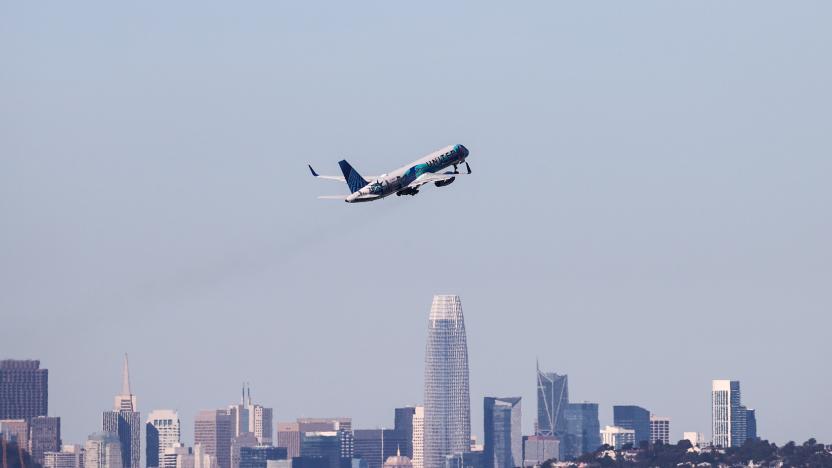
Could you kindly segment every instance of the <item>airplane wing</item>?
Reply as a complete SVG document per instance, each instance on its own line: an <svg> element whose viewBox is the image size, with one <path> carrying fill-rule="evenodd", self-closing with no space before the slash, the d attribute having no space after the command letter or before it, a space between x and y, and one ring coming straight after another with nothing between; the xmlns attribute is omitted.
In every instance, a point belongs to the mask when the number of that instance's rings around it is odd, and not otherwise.
<svg viewBox="0 0 832 468"><path fill-rule="evenodd" d="M439 182L443 182L452 179L461 174L457 174L450 172L443 173L425 173L418 177L406 187L411 188L418 188L425 184Z"/></svg>

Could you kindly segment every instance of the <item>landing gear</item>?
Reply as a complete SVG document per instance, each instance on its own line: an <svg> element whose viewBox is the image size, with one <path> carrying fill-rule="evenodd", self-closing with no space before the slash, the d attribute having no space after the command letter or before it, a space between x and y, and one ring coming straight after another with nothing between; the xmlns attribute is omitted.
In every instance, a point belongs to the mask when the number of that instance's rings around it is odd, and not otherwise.
<svg viewBox="0 0 832 468"><path fill-rule="evenodd" d="M454 169L453 174L459 174L458 168L458 164L453 164Z"/></svg>
<svg viewBox="0 0 832 468"><path fill-rule="evenodd" d="M467 173L470 174L472 173L471 169L468 163L466 162Z"/></svg>

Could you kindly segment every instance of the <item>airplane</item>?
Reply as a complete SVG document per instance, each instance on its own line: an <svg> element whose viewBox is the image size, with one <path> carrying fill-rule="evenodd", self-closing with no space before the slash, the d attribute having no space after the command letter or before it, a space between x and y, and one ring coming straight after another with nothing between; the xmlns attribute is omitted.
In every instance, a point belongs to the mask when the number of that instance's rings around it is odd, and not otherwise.
<svg viewBox="0 0 832 468"><path fill-rule="evenodd" d="M320 175L308 164L309 169L313 176L317 178L346 182L352 194L346 195L319 196L318 199L332 199L343 200L348 203L368 202L382 199L394 193L398 196L407 195L415 196L419 191L419 187L432 182L438 187L450 185L460 173L457 169L459 165L465 163L467 174L471 174L471 170L466 160L469 154L468 148L460 144L447 146L409 164L386 174L364 178L344 159L338 162L344 176L332 176ZM453 165L453 170L443 171Z"/></svg>

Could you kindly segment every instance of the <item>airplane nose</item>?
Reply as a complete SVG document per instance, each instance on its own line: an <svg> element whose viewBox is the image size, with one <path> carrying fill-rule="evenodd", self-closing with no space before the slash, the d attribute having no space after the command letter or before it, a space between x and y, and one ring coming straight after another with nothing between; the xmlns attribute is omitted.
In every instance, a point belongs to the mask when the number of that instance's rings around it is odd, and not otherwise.
<svg viewBox="0 0 832 468"><path fill-rule="evenodd" d="M457 150L461 154L463 158L467 157L469 154L469 153L468 149L464 146L460 144L459 144L455 146Z"/></svg>

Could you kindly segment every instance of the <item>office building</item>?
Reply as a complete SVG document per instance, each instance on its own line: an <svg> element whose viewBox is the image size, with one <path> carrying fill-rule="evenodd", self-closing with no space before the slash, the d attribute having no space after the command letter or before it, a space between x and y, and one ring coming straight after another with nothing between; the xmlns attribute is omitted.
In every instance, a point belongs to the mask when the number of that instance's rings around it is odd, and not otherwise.
<svg viewBox="0 0 832 468"><path fill-rule="evenodd" d="M307 456L303 456L299 457L295 457L291 459L291 468L331 468L331 463L329 457Z"/></svg>
<svg viewBox="0 0 832 468"><path fill-rule="evenodd" d="M61 421L59 417L40 416L29 419L29 450L34 462L40 465L44 465L44 452L59 452L61 449Z"/></svg>
<svg viewBox="0 0 832 468"><path fill-rule="evenodd" d="M176 442L164 449L159 459L159 468L193 468L194 462L192 449L186 446L180 442Z"/></svg>
<svg viewBox="0 0 832 468"><path fill-rule="evenodd" d="M522 452L523 448L521 418L521 397L515 397L499 398L495 397L484 397L484 453L483 458L484 468L512 468L521 466L523 461Z"/></svg>
<svg viewBox="0 0 832 468"><path fill-rule="evenodd" d="M249 429L256 437L260 445L271 446L274 440L273 435L273 409L250 403L249 408Z"/></svg>
<svg viewBox="0 0 832 468"><path fill-rule="evenodd" d="M340 417L338 418L298 418L297 420L300 433L309 432L328 432L333 431L337 432L340 442L340 454L341 458L353 458L353 435L351 418Z"/></svg>
<svg viewBox="0 0 832 468"><path fill-rule="evenodd" d="M161 467L161 461L164 456L166 449L176 447L180 442L180 421L178 413L172 410L153 410L150 413L146 422L146 465L148 468Z"/></svg>
<svg viewBox="0 0 832 468"><path fill-rule="evenodd" d="M207 452L207 447L206 447L199 443L195 443L193 450L193 464L194 468L217 468L219 465L219 460L217 456ZM221 414L227 417L227 429L226 433L230 435L231 433L231 418L222 410L217 410L216 413ZM222 426L226 425L224 420ZM188 459L182 458L183 461ZM228 458L230 461L230 455Z"/></svg>
<svg viewBox="0 0 832 468"><path fill-rule="evenodd" d="M227 408L226 413L230 416L231 422L231 431L232 437L236 437L244 433L249 432L249 412L248 407L245 403L246 388L244 383L243 385L240 403L236 405L232 405Z"/></svg>
<svg viewBox="0 0 832 468"><path fill-rule="evenodd" d="M670 418L651 415L650 418L650 442L656 444L654 443L660 442L666 445L670 443Z"/></svg>
<svg viewBox="0 0 832 468"><path fill-rule="evenodd" d="M48 369L40 369L40 360L0 360L0 420L19 419L28 419L39 416L46 416L48 412Z"/></svg>
<svg viewBox="0 0 832 468"><path fill-rule="evenodd" d="M408 406L406 407L396 408L394 416L394 429L404 436L404 442L400 450L401 456L408 457L412 465L413 451L413 420L416 409L414 406Z"/></svg>
<svg viewBox="0 0 832 468"><path fill-rule="evenodd" d="M281 447L263 446L257 446L253 447L242 447L239 468L267 468L268 461L273 460L287 460L287 450Z"/></svg>
<svg viewBox="0 0 832 468"><path fill-rule="evenodd" d="M399 448L406 443L406 436L398 431L390 429L357 429L353 431L354 439L354 457L366 461L368 468L382 468L383 463L388 457L395 456Z"/></svg>
<svg viewBox="0 0 832 468"><path fill-rule="evenodd" d="M746 440L757 440L758 438L757 434L756 413L754 409L746 409Z"/></svg>
<svg viewBox="0 0 832 468"><path fill-rule="evenodd" d="M123 362L122 379L122 392L114 397L114 410L103 412L102 425L103 431L117 435L121 443L122 468L140 468L141 454L141 414L137 411L136 396L131 393L130 386L128 357L125 353Z"/></svg>
<svg viewBox="0 0 832 468"><path fill-rule="evenodd" d="M74 444L62 445L61 451L48 451L43 453L43 468L84 468L84 450L80 445Z"/></svg>
<svg viewBox="0 0 832 468"><path fill-rule="evenodd" d="M338 431L315 431L311 432L301 432L301 440L300 447L301 457L292 458L294 467L296 458L304 458L298 463L309 464L315 464L316 460L309 460L315 458L319 459L318 462L325 464L327 468L340 468L341 452L341 439Z"/></svg>
<svg viewBox="0 0 832 468"><path fill-rule="evenodd" d="M612 447L616 450L620 450L625 446L629 444L630 448L636 445L636 439L635 430L616 426L605 426L601 431L601 442Z"/></svg>
<svg viewBox="0 0 832 468"><path fill-rule="evenodd" d="M523 467L539 466L548 460L556 460L559 458L560 446L560 441L554 436L531 435L533 436L523 436Z"/></svg>
<svg viewBox="0 0 832 468"><path fill-rule="evenodd" d="M220 468L230 468L231 457L232 423L231 417L223 410L204 410L197 414L194 424L194 447L195 465L215 463ZM205 457L215 457L213 461ZM207 468L198 466L195 468Z"/></svg>
<svg viewBox="0 0 832 468"><path fill-rule="evenodd" d="M411 460L414 468L424 468L423 455L424 457L424 406L416 406L414 410L413 419L413 434L412 439L413 455Z"/></svg>
<svg viewBox="0 0 832 468"><path fill-rule="evenodd" d="M121 450L122 446L120 439L116 434L107 432L100 432L91 435L86 442L84 448L84 468L123 468L123 458Z"/></svg>
<svg viewBox="0 0 832 468"><path fill-rule="evenodd" d="M424 468L443 468L446 456L469 451L470 440L470 410L469 377L467 347L463 313L459 296L451 295L438 295L433 298L429 319L428 341L426 349L425 370L423 457Z"/></svg>
<svg viewBox="0 0 832 468"><path fill-rule="evenodd" d="M257 440L253 433L249 432L245 432L233 438L231 444L231 468L240 468L242 448L250 448L258 446Z"/></svg>
<svg viewBox="0 0 832 468"><path fill-rule="evenodd" d="M0 420L0 433L6 442L13 442L28 451L29 443L29 425L27 419L7 419L5 420Z"/></svg>
<svg viewBox="0 0 832 468"><path fill-rule="evenodd" d="M614 426L622 428L634 430L635 436L634 446L638 447L641 442L649 442L651 438L650 412L642 407L631 405L617 405L613 406Z"/></svg>
<svg viewBox="0 0 832 468"><path fill-rule="evenodd" d="M739 447L744 443L747 435L747 426L746 422L747 410L741 403L740 382L731 380L712 380L712 442L714 446L726 448L731 447Z"/></svg>
<svg viewBox="0 0 832 468"><path fill-rule="evenodd" d="M566 428L564 438L561 443L561 460L572 460L586 453L594 452L601 446L600 435L600 426L598 416L598 405L594 403L569 403L565 410Z"/></svg>
<svg viewBox="0 0 832 468"><path fill-rule="evenodd" d="M287 449L287 456L289 460L300 456L300 437L299 424L296 422L277 422L277 434L276 447L283 447Z"/></svg>
<svg viewBox="0 0 832 468"><path fill-rule="evenodd" d="M538 364L537 369L537 412L536 435L558 436L564 434L566 426L565 417L565 409L569 402L568 389L568 376L550 372L541 372Z"/></svg>

